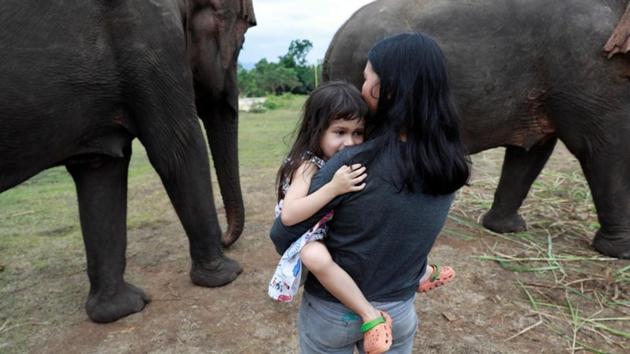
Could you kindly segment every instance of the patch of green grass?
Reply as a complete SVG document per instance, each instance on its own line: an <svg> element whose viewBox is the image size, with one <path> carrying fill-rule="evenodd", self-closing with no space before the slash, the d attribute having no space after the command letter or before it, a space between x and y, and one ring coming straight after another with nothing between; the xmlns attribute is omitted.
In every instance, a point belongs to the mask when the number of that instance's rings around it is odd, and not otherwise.
<svg viewBox="0 0 630 354"><path fill-rule="evenodd" d="M46 230L61 229L74 223L77 217L76 198L72 180L63 167L57 167L41 173L25 183L5 192L0 195L0 240L6 236L25 235L33 236L45 232Z"/></svg>
<svg viewBox="0 0 630 354"><path fill-rule="evenodd" d="M241 113L239 123L239 155L240 165L250 168L256 168L274 166L279 167L287 153L293 138L292 135L296 124L300 117L299 111L307 96L301 96L291 95L286 107L261 113Z"/></svg>
<svg viewBox="0 0 630 354"><path fill-rule="evenodd" d="M279 109L286 109L294 111L298 111L302 106L298 103L306 96L290 94L291 93L284 93L280 95L273 95L267 96L264 104L264 107L270 110Z"/></svg>
<svg viewBox="0 0 630 354"><path fill-rule="evenodd" d="M0 194L0 240L7 236L36 237L44 236L59 237L74 233L78 227L78 207L74 183L70 175L62 165L42 172L22 184ZM148 179L157 178L139 141L133 141L134 152L132 156L129 172L129 188L145 184ZM29 239L24 239L27 247Z"/></svg>

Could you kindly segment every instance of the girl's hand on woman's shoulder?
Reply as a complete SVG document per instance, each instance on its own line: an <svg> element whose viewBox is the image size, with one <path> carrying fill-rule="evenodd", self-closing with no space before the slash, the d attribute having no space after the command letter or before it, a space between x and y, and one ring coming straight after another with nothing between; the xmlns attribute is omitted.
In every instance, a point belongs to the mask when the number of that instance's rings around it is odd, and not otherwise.
<svg viewBox="0 0 630 354"><path fill-rule="evenodd" d="M366 167L359 164L354 164L350 166L345 165L339 168L334 175L331 181L331 186L337 195L345 194L345 193L361 191L365 188L365 183L363 182L367 176Z"/></svg>

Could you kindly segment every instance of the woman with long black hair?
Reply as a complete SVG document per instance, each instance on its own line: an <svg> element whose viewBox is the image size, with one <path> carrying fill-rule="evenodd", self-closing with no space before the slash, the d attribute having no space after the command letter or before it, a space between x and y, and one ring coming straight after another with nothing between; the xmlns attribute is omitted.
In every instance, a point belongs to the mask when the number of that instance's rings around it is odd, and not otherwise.
<svg viewBox="0 0 630 354"><path fill-rule="evenodd" d="M443 54L434 40L421 33L404 33L381 40L370 50L364 73L363 97L374 114L369 120L368 142L340 151L312 178L309 194L329 181L340 166L358 163L367 166L368 174L364 190L339 196L311 218L288 228L277 219L272 227L271 238L280 253L331 209L336 210L325 242L334 261L352 277L365 296L375 307L388 313L392 319L393 342L389 353L411 353L417 325L414 301L419 282L427 270L427 256L444 224L456 190L465 184L469 177L469 164L460 137L458 116L452 102ZM356 346L363 353L360 319L334 298L312 275L306 281L298 321L301 353L351 353Z"/></svg>

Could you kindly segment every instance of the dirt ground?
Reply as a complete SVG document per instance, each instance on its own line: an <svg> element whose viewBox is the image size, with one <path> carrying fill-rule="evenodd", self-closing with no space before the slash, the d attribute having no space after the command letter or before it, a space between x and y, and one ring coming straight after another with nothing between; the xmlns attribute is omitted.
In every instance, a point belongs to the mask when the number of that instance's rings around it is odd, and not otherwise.
<svg viewBox="0 0 630 354"><path fill-rule="evenodd" d="M4 296L15 296L15 306L2 316L22 326L0 330L0 352L75 353L297 353L296 327L297 303L283 304L273 302L266 296L266 287L278 258L267 236L274 204L273 185L274 169L244 169L242 173L247 218L243 237L226 253L244 265L244 272L236 281L222 288L209 289L193 286L188 277L189 262L187 242L182 228L172 209L166 208L161 222L129 230L126 279L142 288L152 297L152 301L143 311L110 324L96 324L89 321L83 307L88 288L85 266L74 264L71 269L50 267L36 273L15 271L11 278L18 284ZM485 254L490 247L509 247L509 242L478 231L473 238L456 237L462 225L449 221L431 254L430 261L453 265L457 272L456 280L447 286L417 297L416 307L420 322L413 353L556 353L568 351L567 340L536 324L539 319L529 311L526 299L516 280L516 274L505 270L495 263L481 260L474 256ZM131 195L157 193L162 203L169 203L156 179L140 190L130 191ZM26 329L27 339L18 348L7 333ZM37 276L39 280L25 288L19 286L19 280ZM69 251L64 255L68 260L82 256L82 249ZM485 210L469 216L473 221ZM494 175L498 175L498 165L492 167ZM613 345L611 351L622 350Z"/></svg>

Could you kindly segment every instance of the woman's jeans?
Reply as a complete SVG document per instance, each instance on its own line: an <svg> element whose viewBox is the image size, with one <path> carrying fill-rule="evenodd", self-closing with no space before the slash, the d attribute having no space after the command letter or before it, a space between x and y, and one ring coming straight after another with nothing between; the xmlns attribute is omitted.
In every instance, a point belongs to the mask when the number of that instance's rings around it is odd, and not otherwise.
<svg viewBox="0 0 630 354"><path fill-rule="evenodd" d="M360 330L362 322L360 317L340 303L326 301L311 295L304 291L298 317L298 327L300 338L300 354L352 354L355 347L363 354L363 335ZM373 307L388 313L393 319L393 344L388 353L403 354L411 354L413 347L413 341L416 331L418 322L415 309L415 296L408 300L396 302L372 302Z"/></svg>

